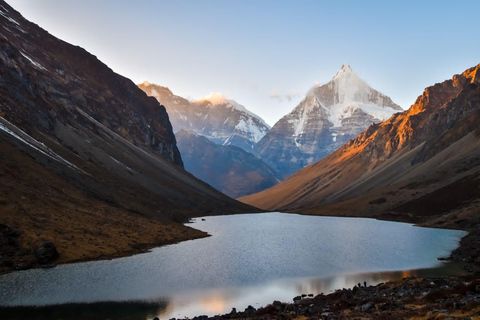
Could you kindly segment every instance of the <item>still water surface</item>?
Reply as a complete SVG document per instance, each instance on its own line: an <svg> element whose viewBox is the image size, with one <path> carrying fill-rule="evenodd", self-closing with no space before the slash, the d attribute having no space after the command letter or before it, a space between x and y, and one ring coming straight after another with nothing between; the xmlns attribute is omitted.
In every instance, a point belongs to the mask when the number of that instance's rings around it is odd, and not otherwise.
<svg viewBox="0 0 480 320"><path fill-rule="evenodd" d="M80 319L84 318L97 319L113 318L124 319L180 318L203 314L212 315L229 312L233 306L242 311L250 304L256 307L270 303L274 300L291 301L294 296L304 293L327 293L335 289L352 287L359 282L373 284L412 275L428 276L458 273L460 266L438 262L437 257L446 256L457 247L464 231L421 228L406 224L369 219L308 216L279 213L265 213L210 217L196 220L191 226L209 233L210 237L157 248L147 253L119 259L62 265L52 269L40 269L17 272L0 276L0 306L13 308L0 308L0 319Z"/></svg>

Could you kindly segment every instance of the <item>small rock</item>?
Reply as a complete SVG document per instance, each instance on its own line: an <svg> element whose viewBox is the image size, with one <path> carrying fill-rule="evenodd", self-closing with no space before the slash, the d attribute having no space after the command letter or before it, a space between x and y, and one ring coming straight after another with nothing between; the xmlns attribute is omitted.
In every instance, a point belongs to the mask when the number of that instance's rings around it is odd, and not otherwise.
<svg viewBox="0 0 480 320"><path fill-rule="evenodd" d="M49 242L46 242L42 244L35 250L35 255L37 259L40 264L46 264L59 257L59 255L53 243Z"/></svg>
<svg viewBox="0 0 480 320"><path fill-rule="evenodd" d="M374 308L375 307L374 303L370 301L370 302L365 303L365 304L360 307L360 311L365 312L370 310Z"/></svg>
<svg viewBox="0 0 480 320"><path fill-rule="evenodd" d="M319 310L319 308L318 308L313 305L312 305L307 309L309 310L307 310L310 315L312 315L316 314Z"/></svg>

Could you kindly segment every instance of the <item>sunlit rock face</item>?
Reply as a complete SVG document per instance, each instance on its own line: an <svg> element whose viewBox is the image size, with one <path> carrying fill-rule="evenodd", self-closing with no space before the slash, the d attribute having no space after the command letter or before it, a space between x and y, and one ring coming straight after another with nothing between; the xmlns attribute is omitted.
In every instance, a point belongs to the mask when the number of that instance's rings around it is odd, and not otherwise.
<svg viewBox="0 0 480 320"><path fill-rule="evenodd" d="M138 86L149 95L156 98L166 109L175 132L184 129L191 130L201 135L218 144L236 146L250 152L253 150L253 146L268 132L270 128L260 117L249 111L243 106L232 100L226 99L224 95L218 94L212 94L196 101L191 101L175 95L168 88L144 82Z"/></svg>
<svg viewBox="0 0 480 320"><path fill-rule="evenodd" d="M334 151L372 124L386 120L393 114L403 109L385 95L373 89L353 72L348 64L344 64L341 69L331 81L322 86L312 88L296 108L277 122L272 128L255 147L254 151L265 161L285 177L304 167L321 159Z"/></svg>

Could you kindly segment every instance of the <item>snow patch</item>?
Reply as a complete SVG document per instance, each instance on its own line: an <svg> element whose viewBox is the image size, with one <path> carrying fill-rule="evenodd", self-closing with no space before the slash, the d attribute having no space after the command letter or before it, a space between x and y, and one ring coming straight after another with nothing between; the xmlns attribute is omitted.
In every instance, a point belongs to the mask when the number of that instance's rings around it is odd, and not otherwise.
<svg viewBox="0 0 480 320"><path fill-rule="evenodd" d="M0 120L6 123L11 127L15 128L21 134L18 134L11 130L0 121L0 131L1 130L9 134L30 147L36 150L50 158L58 162L63 163L72 168L85 173L85 172L50 149L45 144L40 142L33 138L17 127L3 118Z"/></svg>
<svg viewBox="0 0 480 320"><path fill-rule="evenodd" d="M133 172L132 171L132 169L115 158L111 156L109 156L113 161L123 167L129 171Z"/></svg>
<svg viewBox="0 0 480 320"><path fill-rule="evenodd" d="M14 19L5 14L4 12L0 10L0 15L2 16L11 22L17 25L18 26L20 26L20 23L19 23Z"/></svg>
<svg viewBox="0 0 480 320"><path fill-rule="evenodd" d="M44 71L48 70L45 68L39 63L35 61L25 54L24 52L20 51L20 52L24 58L25 58L31 62L34 66L41 70L46 70Z"/></svg>
<svg viewBox="0 0 480 320"><path fill-rule="evenodd" d="M239 131L247 134L249 140L254 141L252 142L256 143L259 141L266 135L267 131L267 130L263 129L263 130L259 127L251 117L247 117L249 118L241 118L239 122L235 127L235 131Z"/></svg>

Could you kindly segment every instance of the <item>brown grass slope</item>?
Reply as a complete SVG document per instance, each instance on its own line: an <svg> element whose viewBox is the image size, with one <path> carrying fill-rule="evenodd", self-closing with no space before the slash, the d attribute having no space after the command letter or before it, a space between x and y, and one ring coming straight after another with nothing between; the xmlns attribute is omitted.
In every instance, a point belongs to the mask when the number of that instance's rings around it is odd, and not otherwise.
<svg viewBox="0 0 480 320"><path fill-rule="evenodd" d="M298 172L283 182L262 192L239 199L244 202L268 210L277 210L315 214L324 214L354 216L377 216L381 214L387 219L410 220L418 221L419 211L403 204L414 200L427 206L432 202L441 201L442 197L426 196L445 188L459 186L467 196L462 196L456 207L477 207L479 198L480 144L480 131L478 127L480 120L480 74L478 65L446 81L427 88L408 111L394 115L388 120L372 126L341 148L324 159ZM426 218L424 213L421 221L432 220L437 211L429 209L430 217ZM471 181L463 184L458 181Z"/></svg>
<svg viewBox="0 0 480 320"><path fill-rule="evenodd" d="M227 197L185 171L165 108L144 93L131 81L117 74L85 50L57 39L36 25L26 20L4 1L0 1L0 132L0 224L10 227L0 226L0 271L36 266L38 246L46 242L53 242L60 254L59 262L65 262L116 256L140 251L147 247L205 236L201 232L185 227L181 223L194 216L257 211L256 209Z"/></svg>

